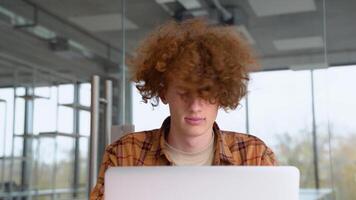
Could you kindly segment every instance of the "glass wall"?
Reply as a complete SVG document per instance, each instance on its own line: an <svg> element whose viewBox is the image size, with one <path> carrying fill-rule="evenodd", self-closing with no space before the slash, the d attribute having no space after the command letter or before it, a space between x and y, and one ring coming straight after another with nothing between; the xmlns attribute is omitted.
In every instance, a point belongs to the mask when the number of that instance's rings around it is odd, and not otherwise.
<svg viewBox="0 0 356 200"><path fill-rule="evenodd" d="M113 85L113 108L112 119L114 125L119 125L127 115L122 115L123 93L122 59L124 55L121 46L123 42L122 37L118 37L118 33L122 31L120 19L122 15L122 1L83 2L79 1L32 1L13 0L0 2L0 155L0 199L88 199L90 122L91 116L90 110L91 102L91 79L94 74L100 76L100 97L104 92L104 80L111 80ZM99 150L103 149L105 144L100 144ZM126 109L127 113L131 113L130 109ZM99 138L103 137L102 130Z"/></svg>
<svg viewBox="0 0 356 200"><path fill-rule="evenodd" d="M202 17L211 20L211 24L223 24L235 27L256 51L261 61L261 69L251 73L248 96L240 102L238 109L229 112L219 111L217 122L222 129L251 134L259 137L271 147L277 156L280 165L292 165L298 167L301 172L301 182L300 199L354 199L355 176L355 150L351 145L354 138L353 126L356 104L353 96L352 77L356 75L354 70L356 41L351 18L355 17L350 7L356 6L354 1L345 0L336 2L327 0L319 1L310 0L296 1L279 1L275 0L263 1L252 0L246 1L198 1L162 1L144 3L140 1L126 2L126 17L136 23L145 18L138 30L126 29L126 47L137 47L140 41L132 38L143 38L153 29L153 25L160 24L167 19L183 20L194 17ZM168 107L162 104L153 109L151 105L142 103L137 90L133 87L132 95L133 107L133 123L137 131L148 129L159 128L164 118L169 115ZM224 21L223 14L226 11L232 14L230 22ZM147 124L144 116L152 116ZM139 12L144 6L148 12ZM153 17L148 10L155 10Z"/></svg>
<svg viewBox="0 0 356 200"><path fill-rule="evenodd" d="M83 106L89 106L83 101L77 103L83 107L74 106L73 97L75 95L74 88L78 88L83 100L90 96L90 85L87 83L77 83L45 87L34 87L34 95L21 95L21 90L29 91L31 87L17 88L0 88L0 94L2 101L1 107L3 116L1 119L2 136L1 153L2 157L1 168L1 180L3 192L2 195L13 196L14 199L20 196L26 196L38 199L51 199L55 196L61 199L66 198L72 199L73 195L85 198L87 195L88 157L88 145L90 130L90 115L88 110ZM32 132L25 131L31 124L25 125L32 121ZM75 127L80 124L80 132L75 132ZM61 103L61 100L66 101L67 104ZM17 130L12 134L13 128ZM29 106L32 102L34 106ZM27 113L32 111L32 115ZM23 119L14 121L13 119ZM74 114L80 112L80 115ZM77 119L80 123L76 123Z"/></svg>
<svg viewBox="0 0 356 200"><path fill-rule="evenodd" d="M355 156L356 149L354 144L356 135L354 119L356 114L355 97L355 93L352 92L351 85L355 84L354 77L356 73L356 68L353 64L352 66L339 66L331 68L327 70L318 70L314 71L315 77L315 87L318 92L315 97L316 111L316 124L318 136L318 148L320 152L320 176L321 186L330 185L334 186L335 192L334 197L337 199L354 199L356 194L353 188L356 186L355 175L356 171Z"/></svg>
<svg viewBox="0 0 356 200"><path fill-rule="evenodd" d="M258 136L270 146L274 150L281 165L290 165L297 166L301 173L301 186L305 188L314 188L315 184L313 167L312 125L311 79L309 71L286 71L264 72L253 74L250 86L249 105L249 116L250 128L249 132Z"/></svg>

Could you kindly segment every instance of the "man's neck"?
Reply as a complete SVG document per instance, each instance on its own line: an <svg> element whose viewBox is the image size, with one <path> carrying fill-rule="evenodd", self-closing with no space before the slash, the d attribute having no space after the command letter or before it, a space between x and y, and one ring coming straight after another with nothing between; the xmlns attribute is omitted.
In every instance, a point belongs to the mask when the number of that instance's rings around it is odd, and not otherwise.
<svg viewBox="0 0 356 200"><path fill-rule="evenodd" d="M213 130L211 129L205 133L197 136L188 136L184 134L180 133L172 127L171 128L169 132L167 140L168 144L179 150L189 153L192 153L199 152L205 149L210 143L213 137Z"/></svg>

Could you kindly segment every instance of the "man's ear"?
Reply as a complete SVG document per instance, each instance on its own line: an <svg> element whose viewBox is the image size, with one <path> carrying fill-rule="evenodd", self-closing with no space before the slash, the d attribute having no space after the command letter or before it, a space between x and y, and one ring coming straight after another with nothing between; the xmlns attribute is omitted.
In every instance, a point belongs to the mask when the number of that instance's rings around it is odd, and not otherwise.
<svg viewBox="0 0 356 200"><path fill-rule="evenodd" d="M161 99L162 103L167 104L168 103L165 96L167 95L165 95L166 93L164 89L162 89L159 93L159 98Z"/></svg>
<svg viewBox="0 0 356 200"><path fill-rule="evenodd" d="M167 104L166 98L164 96L160 95L160 98L163 104Z"/></svg>
<svg viewBox="0 0 356 200"><path fill-rule="evenodd" d="M163 104L167 104L167 99L166 101L165 92L163 91L161 91L159 95L159 97L161 100Z"/></svg>

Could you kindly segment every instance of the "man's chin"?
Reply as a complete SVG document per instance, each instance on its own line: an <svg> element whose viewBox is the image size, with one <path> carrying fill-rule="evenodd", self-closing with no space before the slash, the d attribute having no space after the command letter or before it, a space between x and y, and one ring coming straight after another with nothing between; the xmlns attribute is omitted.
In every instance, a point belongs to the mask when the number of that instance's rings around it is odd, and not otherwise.
<svg viewBox="0 0 356 200"><path fill-rule="evenodd" d="M190 127L185 129L185 135L190 136L199 136L204 134L204 132L205 132L203 127L199 127L195 126L194 127Z"/></svg>

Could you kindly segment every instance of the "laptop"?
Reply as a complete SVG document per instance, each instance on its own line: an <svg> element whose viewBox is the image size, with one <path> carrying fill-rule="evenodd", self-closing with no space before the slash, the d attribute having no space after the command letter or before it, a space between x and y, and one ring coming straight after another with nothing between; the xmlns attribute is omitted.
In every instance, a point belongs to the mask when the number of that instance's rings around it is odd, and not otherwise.
<svg viewBox="0 0 356 200"><path fill-rule="evenodd" d="M229 200L233 199L252 200L298 200L300 171L294 167L261 167L227 166L169 166L161 167L114 167L107 170L105 176L105 200Z"/></svg>

